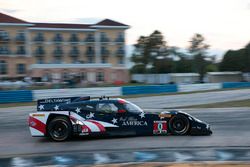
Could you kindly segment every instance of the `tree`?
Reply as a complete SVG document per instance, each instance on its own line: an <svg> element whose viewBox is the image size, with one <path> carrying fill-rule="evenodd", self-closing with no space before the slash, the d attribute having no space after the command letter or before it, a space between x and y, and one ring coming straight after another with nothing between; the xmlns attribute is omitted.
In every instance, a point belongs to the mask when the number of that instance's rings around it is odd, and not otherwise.
<svg viewBox="0 0 250 167"><path fill-rule="evenodd" d="M193 63L193 70L194 72L198 72L200 75L200 81L204 81L203 80L206 70L205 70L207 65L208 65L206 60L207 56L207 50L209 47L209 45L205 43L205 38L200 34L195 34L191 39L189 48L188 48L190 55L194 62Z"/></svg>
<svg viewBox="0 0 250 167"><path fill-rule="evenodd" d="M221 71L237 71L250 72L250 43L248 43L244 48L237 50L230 50L226 52L223 58L221 63L220 63L219 67Z"/></svg>
<svg viewBox="0 0 250 167"><path fill-rule="evenodd" d="M162 61L166 63L169 59L166 57L169 55L167 43L164 39L162 33L156 30L153 33L148 36L142 36L138 39L136 44L134 45L135 49L135 50L131 58L131 61L135 63L135 65L132 69L131 71L138 71L144 73L151 71L152 72L161 72L166 70L163 68L158 68L158 66L162 66ZM139 68L141 70L135 70Z"/></svg>

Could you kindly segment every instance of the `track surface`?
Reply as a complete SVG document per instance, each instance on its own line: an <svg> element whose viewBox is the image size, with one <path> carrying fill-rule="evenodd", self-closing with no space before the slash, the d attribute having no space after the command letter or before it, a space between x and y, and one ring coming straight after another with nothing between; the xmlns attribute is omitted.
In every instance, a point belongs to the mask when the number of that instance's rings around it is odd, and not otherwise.
<svg viewBox="0 0 250 167"><path fill-rule="evenodd" d="M242 109L203 109L187 110L185 111L211 124L213 132L213 136L159 136L137 137L118 138L106 139L89 139L79 138L68 142L56 143L44 138L32 138L29 133L27 125L26 116L30 111L19 111L12 110L12 112L1 111L1 116L0 120L1 124L0 131L1 136L0 141L0 157L5 157L26 154L58 153L63 152L86 151L84 152L105 151L138 150L143 149L155 149L178 148L217 147L221 148L224 147L250 147L250 133L249 129L250 125L250 108L244 108Z"/></svg>
<svg viewBox="0 0 250 167"><path fill-rule="evenodd" d="M135 98L130 98L129 100L140 106L144 108L169 108L186 106L204 104L214 103L238 100L250 99L250 89L240 89L238 90L231 90L223 91L207 92L201 93L183 94L176 95L158 96L147 97Z"/></svg>
<svg viewBox="0 0 250 167"><path fill-rule="evenodd" d="M71 141L60 143L53 142L45 138L31 138L27 124L27 114L35 110L35 106L27 106L29 107L0 108L0 157L13 157L17 156L46 154L50 153L54 155L58 153L87 152L106 152L117 151L138 150L167 149L180 149L184 148L188 149L201 148L233 148L237 147L250 149L250 108L206 109L189 109L185 111L211 124L213 135L211 136L157 136L135 137L104 139L90 139L78 138ZM202 103L206 101L211 102L226 101L240 99L250 99L250 89L243 89L245 90L240 90L216 92L200 93L180 95L162 96L149 97L134 99L128 99L138 104L144 108L164 108L176 106L182 106L197 104L197 102Z"/></svg>

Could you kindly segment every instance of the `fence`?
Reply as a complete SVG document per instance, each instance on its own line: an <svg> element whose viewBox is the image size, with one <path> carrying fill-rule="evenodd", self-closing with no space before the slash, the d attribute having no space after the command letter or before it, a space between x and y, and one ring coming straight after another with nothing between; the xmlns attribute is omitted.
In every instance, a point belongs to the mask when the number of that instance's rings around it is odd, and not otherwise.
<svg viewBox="0 0 250 167"><path fill-rule="evenodd" d="M184 85L182 84L178 85L174 84L162 85L158 85L136 86L112 87L92 88L86 88L64 89L59 89L37 90L27 90L5 91L0 91L0 103L23 102L28 102L35 101L39 99L58 97L81 96L99 97L103 95L112 96L147 94L169 93L178 92L189 92L209 90L214 90L228 88L250 88L250 82L229 82L227 83L218 83L196 84L188 84Z"/></svg>

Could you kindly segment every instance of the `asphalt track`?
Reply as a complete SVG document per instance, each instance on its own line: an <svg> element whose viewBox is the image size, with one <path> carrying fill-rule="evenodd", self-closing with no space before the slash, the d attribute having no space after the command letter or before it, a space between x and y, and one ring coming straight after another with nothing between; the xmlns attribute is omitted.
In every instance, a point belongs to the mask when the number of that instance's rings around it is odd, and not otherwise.
<svg viewBox="0 0 250 167"><path fill-rule="evenodd" d="M35 106L29 107L0 108L0 158L29 156L48 155L70 154L74 153L78 155L81 154L105 153L135 151L143 151L162 150L162 152L172 150L170 149L177 150L176 156L179 156L178 150L193 150L200 149L205 151L209 150L228 149L236 149L245 150L246 159L250 161L250 108L237 108L215 109L190 109L184 110L200 119L210 123L213 133L211 136L155 136L135 137L113 138L95 138L93 139L77 138L67 142L57 143L45 138L32 138L30 135L27 124L27 114L35 110ZM178 99L180 95L173 95L169 96L160 96L131 99L129 100L139 103L144 108L167 108L172 103L164 102L167 99ZM222 95L221 96L220 100L230 99L235 100L242 97L250 99L250 90L248 89L243 90L219 92L208 92L207 99L211 99L212 95L216 99L215 94L213 95L210 93L216 93L216 96ZM152 107L147 107L150 99L152 100L151 104L160 99L159 105L152 104ZM187 96L197 98L206 94L197 94L199 95L190 94ZM179 108L182 104L184 106L188 103L178 104ZM206 99L200 99L203 101Z"/></svg>

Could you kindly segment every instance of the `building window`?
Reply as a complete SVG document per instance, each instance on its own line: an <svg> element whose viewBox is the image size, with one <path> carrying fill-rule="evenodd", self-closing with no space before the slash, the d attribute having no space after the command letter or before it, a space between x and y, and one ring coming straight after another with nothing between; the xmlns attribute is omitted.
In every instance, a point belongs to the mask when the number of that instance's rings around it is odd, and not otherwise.
<svg viewBox="0 0 250 167"><path fill-rule="evenodd" d="M124 64L124 57L118 57L118 64Z"/></svg>
<svg viewBox="0 0 250 167"><path fill-rule="evenodd" d="M54 61L53 62L57 64L58 64L62 63L62 59L63 51L61 46L56 46L55 50L54 51Z"/></svg>
<svg viewBox="0 0 250 167"><path fill-rule="evenodd" d="M63 42L63 38L61 34L60 33L56 33L53 39L54 42Z"/></svg>
<svg viewBox="0 0 250 167"><path fill-rule="evenodd" d="M101 32L101 42L109 42L109 38L107 36L105 32Z"/></svg>
<svg viewBox="0 0 250 167"><path fill-rule="evenodd" d="M102 72L98 72L96 76L96 81L99 82L103 82L104 80L104 73Z"/></svg>
<svg viewBox="0 0 250 167"><path fill-rule="evenodd" d="M101 63L108 63L108 60L107 62L108 58L107 56L102 56L101 59Z"/></svg>
<svg viewBox="0 0 250 167"><path fill-rule="evenodd" d="M94 34L87 34L87 38L86 36L85 42L95 42Z"/></svg>
<svg viewBox="0 0 250 167"><path fill-rule="evenodd" d="M38 56L43 56L45 54L45 50L44 50L43 46L38 46L35 51L35 55Z"/></svg>
<svg viewBox="0 0 250 167"><path fill-rule="evenodd" d="M25 55L26 54L25 50L25 46L17 46L17 50L16 54L21 55Z"/></svg>
<svg viewBox="0 0 250 167"><path fill-rule="evenodd" d="M87 56L87 63L94 63L94 57L92 56Z"/></svg>
<svg viewBox="0 0 250 167"><path fill-rule="evenodd" d="M90 46L87 47L86 55L89 56L93 56L95 52L94 51L94 47Z"/></svg>
<svg viewBox="0 0 250 167"><path fill-rule="evenodd" d="M0 41L5 42L9 41L10 40L9 35L9 33L3 30L0 30Z"/></svg>
<svg viewBox="0 0 250 167"><path fill-rule="evenodd" d="M44 58L45 57L37 57L36 59L36 63L39 64L44 64L45 63Z"/></svg>
<svg viewBox="0 0 250 167"><path fill-rule="evenodd" d="M117 38L116 38L115 42L124 42L125 41L124 37L124 33L122 32L118 32Z"/></svg>
<svg viewBox="0 0 250 167"><path fill-rule="evenodd" d="M25 64L17 64L17 74L25 74L26 72L26 68Z"/></svg>
<svg viewBox="0 0 250 167"><path fill-rule="evenodd" d="M16 40L16 42L25 42L25 32L23 30L19 30L17 33Z"/></svg>
<svg viewBox="0 0 250 167"><path fill-rule="evenodd" d="M76 33L72 33L70 38L69 41L70 42L79 42L79 39Z"/></svg>
<svg viewBox="0 0 250 167"><path fill-rule="evenodd" d="M81 72L80 76L82 81L86 81L87 79L87 77L86 72Z"/></svg>
<svg viewBox="0 0 250 167"><path fill-rule="evenodd" d="M123 46L121 46L117 49L116 54L119 56L124 56L125 55L125 51Z"/></svg>
<svg viewBox="0 0 250 167"><path fill-rule="evenodd" d="M105 46L102 46L101 49L101 55L104 56L108 56L110 52L109 51Z"/></svg>
<svg viewBox="0 0 250 167"><path fill-rule="evenodd" d="M54 56L59 57L60 55L60 58L63 54L63 50L61 46L56 46L56 48L54 50Z"/></svg>
<svg viewBox="0 0 250 167"><path fill-rule="evenodd" d="M7 65L6 61L2 60L0 60L0 74L3 75L7 74Z"/></svg>
<svg viewBox="0 0 250 167"><path fill-rule="evenodd" d="M0 47L0 55L11 54L11 53L8 46L7 45L3 45L1 46Z"/></svg>
<svg viewBox="0 0 250 167"><path fill-rule="evenodd" d="M39 32L38 32L35 37L34 40L36 42L43 42L44 40L44 38L43 33Z"/></svg>

